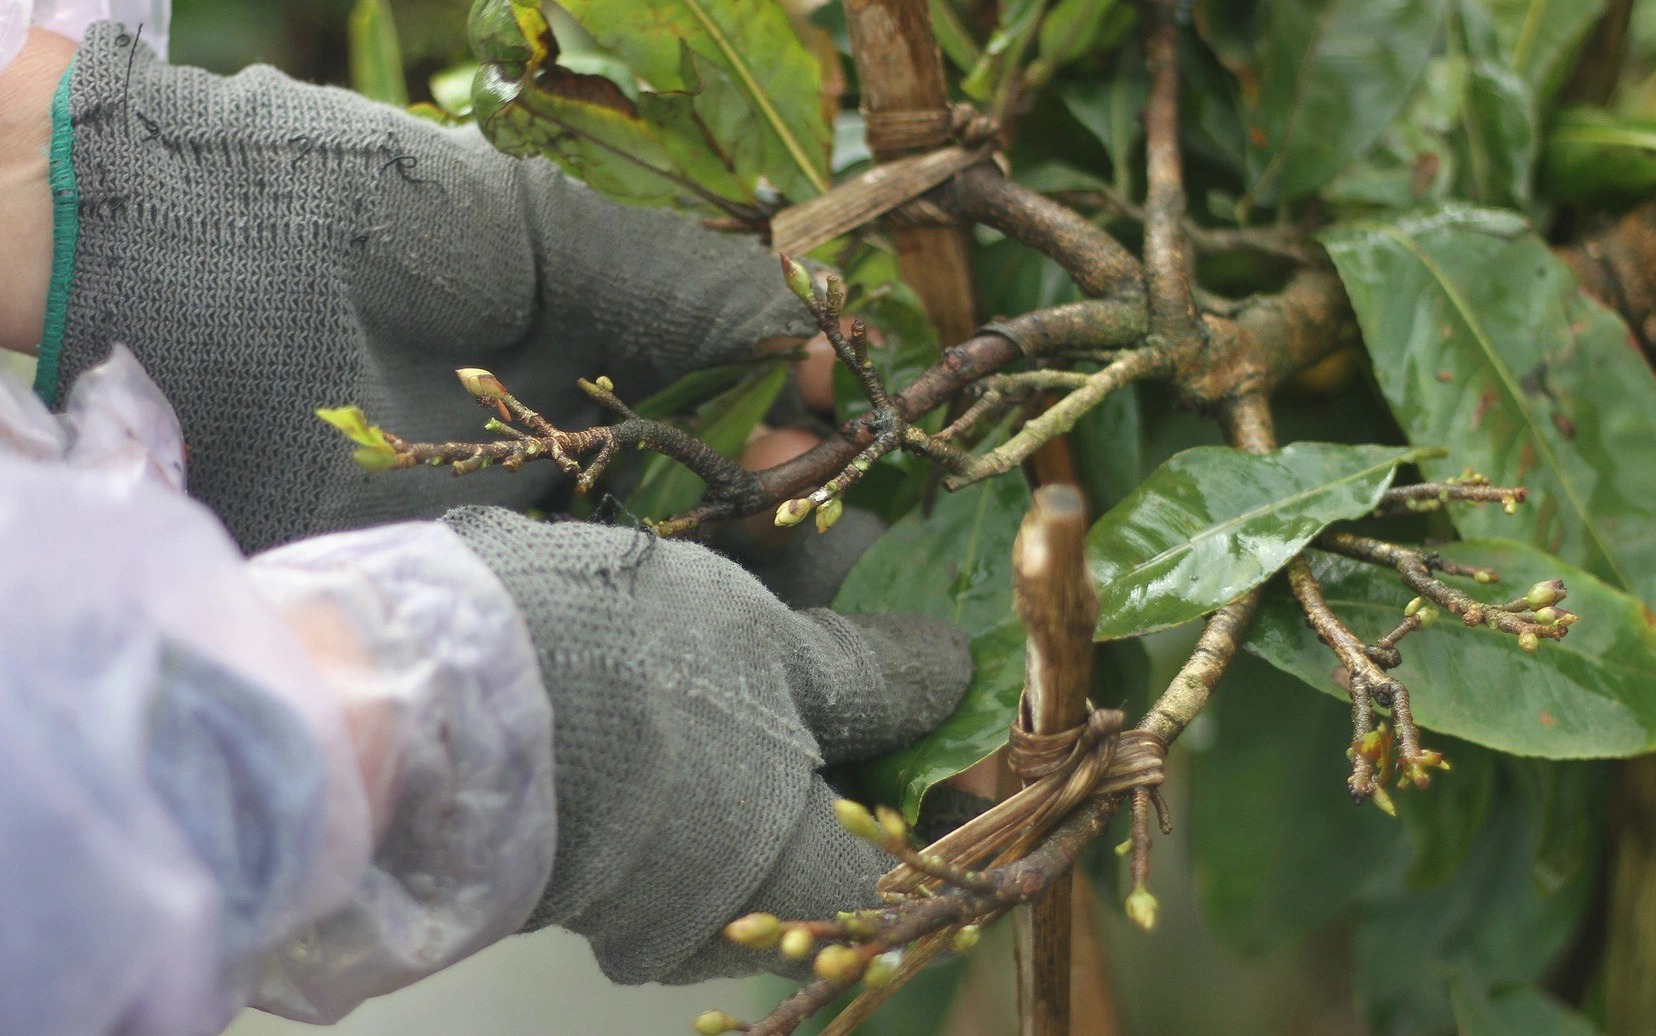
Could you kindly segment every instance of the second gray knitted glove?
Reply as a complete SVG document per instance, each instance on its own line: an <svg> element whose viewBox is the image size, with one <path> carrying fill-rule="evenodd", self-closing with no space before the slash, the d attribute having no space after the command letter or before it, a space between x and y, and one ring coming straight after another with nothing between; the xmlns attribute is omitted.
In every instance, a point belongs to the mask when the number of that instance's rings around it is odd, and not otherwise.
<svg viewBox="0 0 1656 1036"><path fill-rule="evenodd" d="M553 706L558 830L552 881L527 928L556 923L587 936L605 973L619 982L684 981L756 971L776 960L724 942L720 928L735 916L758 909L787 917L819 917L875 903L874 882L893 863L883 853L843 832L831 815L834 794L814 769L821 764L864 758L891 750L935 726L953 710L971 677L965 636L947 623L917 616L841 616L827 610L792 611L734 563L697 545L659 540L643 532L584 524L536 522L500 509L475 507L452 511L442 519L500 576L528 623Z"/></svg>

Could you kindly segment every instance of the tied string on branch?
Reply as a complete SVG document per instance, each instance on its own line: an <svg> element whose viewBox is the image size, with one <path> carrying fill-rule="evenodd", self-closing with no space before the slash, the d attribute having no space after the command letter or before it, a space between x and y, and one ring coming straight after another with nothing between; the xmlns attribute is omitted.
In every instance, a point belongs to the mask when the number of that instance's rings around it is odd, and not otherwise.
<svg viewBox="0 0 1656 1036"><path fill-rule="evenodd" d="M1163 782L1167 744L1159 735L1143 729L1122 730L1126 715L1119 710L1098 708L1088 702L1085 722L1052 735L1031 732L1024 702L1012 729L1007 761L1027 786L923 849L919 854L960 868L988 869L1023 857L1086 798L1132 792L1133 799L1135 871L1148 864L1148 811L1153 805L1164 833L1172 831L1167 809L1158 787ZM879 891L889 899L926 894L941 882L905 863L894 868L879 882ZM1145 830L1140 831L1140 817L1145 818Z"/></svg>
<svg viewBox="0 0 1656 1036"><path fill-rule="evenodd" d="M906 222L950 226L959 220L922 196L971 166L992 160L1001 130L997 121L964 103L944 108L864 112L867 141L872 150L879 153L910 151L918 153L878 164L817 197L778 211L770 220L772 251L793 255L805 253L887 213Z"/></svg>

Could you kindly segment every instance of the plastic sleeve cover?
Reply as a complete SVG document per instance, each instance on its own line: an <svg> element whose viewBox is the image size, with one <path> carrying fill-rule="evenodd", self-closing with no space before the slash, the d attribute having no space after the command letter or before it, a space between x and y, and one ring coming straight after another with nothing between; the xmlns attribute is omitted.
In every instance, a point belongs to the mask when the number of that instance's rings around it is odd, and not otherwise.
<svg viewBox="0 0 1656 1036"><path fill-rule="evenodd" d="M80 41L89 25L99 21L111 20L141 32L143 40L164 60L167 54L170 24L171 0L0 0L0 71L4 70L22 47L28 28L33 25Z"/></svg>
<svg viewBox="0 0 1656 1036"><path fill-rule="evenodd" d="M555 834L551 710L527 630L507 590L455 534L436 523L406 523L300 541L255 557L249 572L265 597L286 609L296 624L321 623L306 640L353 715L364 717L390 751L358 740L371 800L390 800L374 860L348 905L321 921L267 962L254 1005L300 1021L334 1022L366 998L408 985L516 931L536 904L551 871ZM326 648L343 631L342 651Z"/></svg>
<svg viewBox="0 0 1656 1036"><path fill-rule="evenodd" d="M63 417L52 417L22 383L0 374L0 544L0 825L0 1032L71 1036L216 1033L258 988L260 1004L307 1020L333 1020L368 996L404 985L516 929L545 883L553 851L550 714L527 635L505 590L451 532L432 524L412 524L308 541L246 562L211 512L182 494L183 460L176 418L128 352L123 349L77 382Z"/></svg>

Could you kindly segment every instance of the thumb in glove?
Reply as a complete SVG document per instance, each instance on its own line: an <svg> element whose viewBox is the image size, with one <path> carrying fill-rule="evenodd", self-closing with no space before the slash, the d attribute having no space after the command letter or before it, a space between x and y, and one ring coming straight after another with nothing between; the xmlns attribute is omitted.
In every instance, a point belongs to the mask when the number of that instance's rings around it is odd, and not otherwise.
<svg viewBox="0 0 1656 1036"><path fill-rule="evenodd" d="M697 545L664 541L638 531L572 523L546 524L497 509L464 507L443 518L502 580L527 622L553 708L558 840L552 877L527 929L557 923L587 936L605 973L618 982L684 982L761 970L771 958L725 942L719 932L731 918L754 910L802 918L875 904L874 882L894 861L841 829L832 816L833 791L812 771L823 763L861 759L893 749L932 728L953 710L971 677L965 636L946 623L918 616L840 616L827 610L791 611L739 566Z"/></svg>

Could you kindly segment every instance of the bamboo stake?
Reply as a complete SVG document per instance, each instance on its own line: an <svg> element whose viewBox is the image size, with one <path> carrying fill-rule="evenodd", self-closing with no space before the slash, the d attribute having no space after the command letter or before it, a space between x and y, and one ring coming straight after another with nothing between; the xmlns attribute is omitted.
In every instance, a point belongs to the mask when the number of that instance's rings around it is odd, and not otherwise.
<svg viewBox="0 0 1656 1036"><path fill-rule="evenodd" d="M1059 733L1084 722L1098 604L1085 556L1086 513L1082 497L1074 486L1055 484L1036 490L1032 509L1024 519L1014 547L1014 598L1028 637L1024 706L1029 727L1036 734ZM1028 934L1027 942L1020 940L1018 959L1020 1036L1069 1036L1072 903L1073 878L1059 881L1029 908L1027 926L1020 917L1019 935Z"/></svg>
<svg viewBox="0 0 1656 1036"><path fill-rule="evenodd" d="M876 118L882 113L947 111L949 102L940 55L932 31L926 0L846 0L845 11L858 75L863 110ZM897 226L892 229L903 280L914 288L939 331L943 347L966 341L977 327L971 236L968 228L947 226ZM877 164L948 144L946 133L926 146L900 150L876 148L873 155Z"/></svg>

